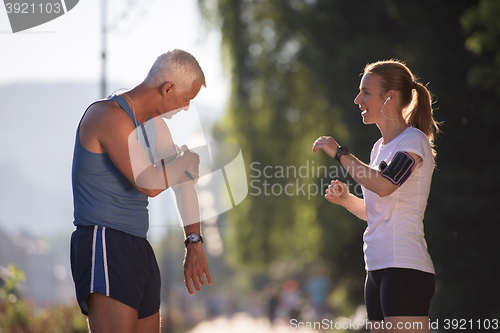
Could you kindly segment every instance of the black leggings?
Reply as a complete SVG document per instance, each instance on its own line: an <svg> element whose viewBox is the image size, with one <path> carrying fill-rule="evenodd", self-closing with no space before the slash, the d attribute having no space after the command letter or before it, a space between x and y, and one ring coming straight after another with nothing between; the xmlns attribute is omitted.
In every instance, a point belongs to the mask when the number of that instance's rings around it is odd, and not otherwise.
<svg viewBox="0 0 500 333"><path fill-rule="evenodd" d="M369 320L373 320L382 321L385 317L396 316L428 316L430 302L434 294L435 289L434 274L429 273L413 269L401 268L387 268L379 270L368 271L365 284L365 302Z"/></svg>

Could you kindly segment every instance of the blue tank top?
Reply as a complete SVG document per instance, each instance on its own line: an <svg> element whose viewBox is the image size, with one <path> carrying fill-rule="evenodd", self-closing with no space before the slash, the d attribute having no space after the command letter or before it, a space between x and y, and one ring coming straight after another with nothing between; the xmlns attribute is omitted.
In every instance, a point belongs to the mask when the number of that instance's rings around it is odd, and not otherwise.
<svg viewBox="0 0 500 333"><path fill-rule="evenodd" d="M148 197L137 190L122 173L118 170L109 157L107 153L94 153L87 150L81 145L79 138L79 125L77 131L75 143L72 170L72 178L74 209L74 226L92 226L97 225L116 229L139 237L146 238L149 226L148 203ZM128 104L123 97L115 95L108 98L117 102L137 126L137 134L141 134L142 140L138 139L148 152L150 159L155 155L153 150L156 137L153 121L148 121L145 127L137 121Z"/></svg>

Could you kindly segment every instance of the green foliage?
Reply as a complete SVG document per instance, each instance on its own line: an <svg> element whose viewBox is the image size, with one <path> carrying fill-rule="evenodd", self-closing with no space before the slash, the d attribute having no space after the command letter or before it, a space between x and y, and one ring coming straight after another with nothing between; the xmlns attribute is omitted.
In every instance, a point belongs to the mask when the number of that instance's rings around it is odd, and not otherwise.
<svg viewBox="0 0 500 333"><path fill-rule="evenodd" d="M227 34L226 47L232 50L234 92L229 114L226 140L233 140L241 146L248 167L252 162L259 162L261 170L265 167L302 167L315 162L316 166L331 163L324 155L314 155L311 151L312 142L321 134L331 133L332 127L343 128L342 122L330 121L341 116L342 110L338 105L330 103L327 91L322 83L315 79L313 70L310 65L313 57L308 51L310 46L305 32L293 27L295 12L278 2L255 3L220 2L221 11L226 13L224 17L231 17L237 21L225 20L223 26ZM251 195L242 206L237 208L232 216L231 239L246 239L248 246L235 246L233 254L233 262L243 264L267 264L283 256L291 256L304 263L319 256L325 244L321 242L321 227L318 221L319 206L324 205L320 196L310 197L296 191L294 195ZM270 186L277 184L277 189L283 188L288 184L298 180L294 186L295 190L303 184L307 189L321 181L316 177L273 177L269 182ZM338 140L348 143L347 131L339 131ZM254 174L250 181L257 180L259 184L264 184L265 177ZM239 32L238 36L233 35L235 31Z"/></svg>
<svg viewBox="0 0 500 333"><path fill-rule="evenodd" d="M6 270L4 275L5 275L4 282L3 280L3 285L0 289L0 299L4 300L11 300L17 298L17 294L18 294L21 288L22 283L25 282L25 274L17 266L13 265L9 265Z"/></svg>
<svg viewBox="0 0 500 333"><path fill-rule="evenodd" d="M342 68L336 64L332 64L329 70L317 65L322 62L330 64L326 51L318 47L315 32L309 28L318 20L310 16L321 15L321 10L313 7L298 12L283 2L253 2L220 0L218 4L226 62L232 73L232 95L227 116L214 133L216 138L237 143L242 149L251 185L250 194L245 201L230 212L231 222L227 235L230 260L234 265L262 269L278 259L292 258L302 264L325 258L338 267L334 274L339 278L356 270L360 285L364 276L359 239L364 225L344 210L327 203L321 196L326 187L319 188L331 180L328 175L312 176L310 171L320 166L336 166L324 153L316 154L311 153L312 142L320 135L335 134L336 139L346 145L352 143L350 133L342 118L347 109L338 102L344 98L345 91L330 89L326 83L330 78L331 72ZM338 257L347 256L351 250L351 257L358 258L358 265L338 265ZM306 167L309 173L306 177L286 174L288 168L298 169ZM348 100L352 101L356 94L358 79L354 74ZM269 179L262 171L270 166L272 175ZM285 186L291 184L288 188L293 195L283 193ZM204 8L213 2L201 1ZM352 243L358 244L356 248L343 245ZM279 169L284 170L285 175L276 175ZM353 302L360 303L362 297L357 297ZM267 191L263 188L268 183Z"/></svg>
<svg viewBox="0 0 500 333"><path fill-rule="evenodd" d="M500 98L500 19L500 2L496 0L480 0L477 5L464 12L460 19L461 24L465 32L469 35L465 41L466 48L483 60L470 68L467 79L470 85L474 87L479 87L486 90L493 90Z"/></svg>
<svg viewBox="0 0 500 333"><path fill-rule="evenodd" d="M500 36L500 23L498 19L500 12L500 3L495 0L480 0L478 5L465 11L460 20L463 28L466 33L471 34L466 40L466 46L472 51L477 54L481 54L486 51L499 49L498 40Z"/></svg>
<svg viewBox="0 0 500 333"><path fill-rule="evenodd" d="M5 273L4 285L0 289L0 333L22 332L31 333L81 333L88 332L87 323L78 306L76 305L69 306L47 307L37 310L31 304L20 297L20 292L22 289L22 284L25 280L25 275L17 266L9 265Z"/></svg>

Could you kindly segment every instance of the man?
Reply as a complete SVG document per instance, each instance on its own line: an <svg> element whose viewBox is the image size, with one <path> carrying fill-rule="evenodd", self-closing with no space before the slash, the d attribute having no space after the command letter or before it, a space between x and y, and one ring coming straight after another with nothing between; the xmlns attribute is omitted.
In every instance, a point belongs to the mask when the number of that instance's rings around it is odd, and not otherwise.
<svg viewBox="0 0 500 333"><path fill-rule="evenodd" d="M159 56L144 81L130 91L96 102L89 107L82 118L77 131L72 172L75 224L77 228L71 238L71 262L78 302L83 313L87 315L91 333L110 332L159 332L160 279L158 266L153 251L146 238L148 227L148 197L154 197L171 186L174 190L183 222L186 236L186 253L184 263L185 283L189 294L193 295L193 286L199 292L206 281L211 285L211 279L202 245L199 205L194 185L198 177L199 156L184 146L179 150L174 144L169 131L162 117L170 118L177 112L188 109L190 101L195 98L202 86L206 86L204 75L196 59L190 54L181 50L173 50Z"/></svg>

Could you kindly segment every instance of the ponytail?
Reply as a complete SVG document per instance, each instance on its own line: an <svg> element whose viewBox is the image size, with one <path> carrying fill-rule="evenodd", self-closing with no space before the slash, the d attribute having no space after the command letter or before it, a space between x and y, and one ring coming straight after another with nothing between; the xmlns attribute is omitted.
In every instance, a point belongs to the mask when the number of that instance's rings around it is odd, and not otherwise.
<svg viewBox="0 0 500 333"><path fill-rule="evenodd" d="M415 127L424 133L428 138L431 145L434 159L436 155L434 148L434 134L440 133L439 126L440 124L435 121L433 117L433 113L431 95L427 87L417 82L415 77L405 64L398 60L388 60L386 61L379 61L375 63L367 64L364 70L364 74L372 73L380 76L380 86L383 93L393 90L399 92L401 101L401 107L403 111L403 117L409 126Z"/></svg>
<svg viewBox="0 0 500 333"><path fill-rule="evenodd" d="M424 133L429 139L432 149L433 157L435 157L436 153L434 149L434 134L440 133L439 124L434 120L432 106L431 95L427 87L418 82L414 82L416 94L409 108L409 111L404 115L406 121L409 125L418 129Z"/></svg>

